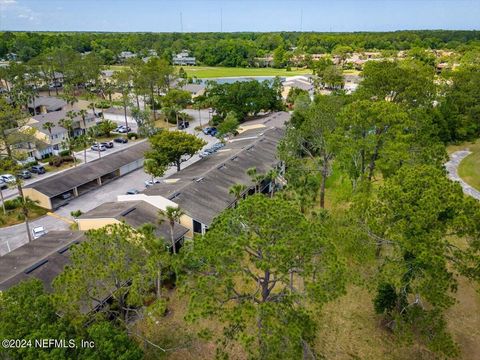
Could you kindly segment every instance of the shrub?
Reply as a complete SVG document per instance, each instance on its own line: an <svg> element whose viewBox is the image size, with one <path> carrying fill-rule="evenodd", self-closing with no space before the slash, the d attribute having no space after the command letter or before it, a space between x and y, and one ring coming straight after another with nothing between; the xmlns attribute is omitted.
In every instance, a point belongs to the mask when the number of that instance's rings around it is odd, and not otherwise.
<svg viewBox="0 0 480 360"><path fill-rule="evenodd" d="M14 210L20 207L21 207L21 200L18 196L17 198L11 200L7 200L4 202L6 211L7 210Z"/></svg>
<svg viewBox="0 0 480 360"><path fill-rule="evenodd" d="M127 134L127 137L130 141L132 138L136 138L134 139L138 138L138 134L134 132L131 132Z"/></svg>
<svg viewBox="0 0 480 360"><path fill-rule="evenodd" d="M71 211L71 213L70 213L72 217L77 218L79 217L84 213L80 210L74 210L76 211Z"/></svg>
<svg viewBox="0 0 480 360"><path fill-rule="evenodd" d="M29 168L33 166L38 165L38 161L31 161L33 162L29 162L23 165L23 168L28 170Z"/></svg>
<svg viewBox="0 0 480 360"><path fill-rule="evenodd" d="M68 156L70 154L69 151L70 150L64 150L59 152L59 156L63 157L64 156Z"/></svg>

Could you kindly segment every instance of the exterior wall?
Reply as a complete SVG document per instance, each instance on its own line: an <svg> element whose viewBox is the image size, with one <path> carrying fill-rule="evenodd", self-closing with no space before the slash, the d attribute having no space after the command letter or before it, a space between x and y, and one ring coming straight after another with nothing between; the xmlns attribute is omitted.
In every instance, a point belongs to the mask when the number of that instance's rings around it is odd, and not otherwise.
<svg viewBox="0 0 480 360"><path fill-rule="evenodd" d="M97 218L91 219L85 218L87 219L78 218L77 221L79 228L79 230L84 231L101 228L107 225L116 224L121 224L119 223L121 222L116 219L112 218Z"/></svg>
<svg viewBox="0 0 480 360"><path fill-rule="evenodd" d="M142 159L139 159L129 164L123 166L119 169L119 173L121 177L122 176L133 171L143 167L144 161L143 157Z"/></svg>
<svg viewBox="0 0 480 360"><path fill-rule="evenodd" d="M177 204L170 200L161 196L150 196L143 194L138 194L134 195L121 195L117 196L117 201L144 201L157 208L165 211L167 206L175 207L179 206ZM193 224L190 224L189 228L193 227Z"/></svg>
<svg viewBox="0 0 480 360"><path fill-rule="evenodd" d="M185 214L180 218L180 219L179 223L183 226L190 230L185 235L185 237L189 238L193 238L193 219L189 216Z"/></svg>
<svg viewBox="0 0 480 360"><path fill-rule="evenodd" d="M50 198L42 193L32 188L24 188L23 190L24 196L28 196L31 200L38 201L38 205L42 207L47 209L52 210L52 204Z"/></svg>

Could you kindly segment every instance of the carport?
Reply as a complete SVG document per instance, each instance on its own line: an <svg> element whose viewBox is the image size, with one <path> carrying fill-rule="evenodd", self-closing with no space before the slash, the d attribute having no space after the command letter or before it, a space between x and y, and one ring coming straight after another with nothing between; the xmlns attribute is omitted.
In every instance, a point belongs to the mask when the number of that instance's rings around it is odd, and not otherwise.
<svg viewBox="0 0 480 360"><path fill-rule="evenodd" d="M54 210L68 203L72 198L80 196L143 166L144 153L150 149L148 141L143 141L139 143L117 152L110 155L105 156L100 159L76 167L36 182L23 189L26 196L35 201L38 201L39 205L50 210Z"/></svg>

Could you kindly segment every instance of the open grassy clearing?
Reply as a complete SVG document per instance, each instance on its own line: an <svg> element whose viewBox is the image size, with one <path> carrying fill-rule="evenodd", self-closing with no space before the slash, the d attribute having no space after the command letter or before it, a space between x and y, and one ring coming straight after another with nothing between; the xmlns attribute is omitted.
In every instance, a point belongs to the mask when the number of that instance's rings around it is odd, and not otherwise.
<svg viewBox="0 0 480 360"><path fill-rule="evenodd" d="M453 145L448 147L448 152L450 153L461 150L465 150L467 149L473 153L462 160L459 166L458 171L459 176L466 182L470 185L480 191L480 138L476 142L468 142L457 145Z"/></svg>
<svg viewBox="0 0 480 360"><path fill-rule="evenodd" d="M252 76L279 76L284 77L308 74L312 73L310 69L294 68L290 71L286 71L286 69L262 68L248 68L226 67L191 66L185 66L184 69L189 77L195 76L199 78L235 77ZM123 65L110 65L107 69L114 70L120 70L126 67ZM176 66L177 71L181 67Z"/></svg>

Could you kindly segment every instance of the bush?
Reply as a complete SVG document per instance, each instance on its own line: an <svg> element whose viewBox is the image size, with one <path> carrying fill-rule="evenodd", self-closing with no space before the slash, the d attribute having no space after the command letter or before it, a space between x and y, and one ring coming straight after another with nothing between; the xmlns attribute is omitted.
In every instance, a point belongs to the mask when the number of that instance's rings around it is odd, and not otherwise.
<svg viewBox="0 0 480 360"><path fill-rule="evenodd" d="M71 211L70 215L75 218L81 217L80 216L84 213L80 210L74 210L76 211Z"/></svg>
<svg viewBox="0 0 480 360"><path fill-rule="evenodd" d="M69 150L64 150L59 152L59 156L69 156Z"/></svg>
<svg viewBox="0 0 480 360"><path fill-rule="evenodd" d="M38 161L31 161L33 162L29 162L23 165L23 169L27 169L27 170L31 167L37 165L38 165Z"/></svg>
<svg viewBox="0 0 480 360"><path fill-rule="evenodd" d="M138 134L134 132L131 132L127 134L127 137L130 141L132 138L136 138L134 139L138 138Z"/></svg>
<svg viewBox="0 0 480 360"><path fill-rule="evenodd" d="M10 200L6 200L4 203L6 211L7 210L14 210L20 207L21 207L22 203L20 198L18 196L17 198Z"/></svg>
<svg viewBox="0 0 480 360"><path fill-rule="evenodd" d="M74 161L74 157L72 156L55 156L50 159L49 164L51 166L59 167L65 162L72 162Z"/></svg>

